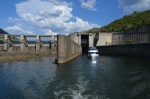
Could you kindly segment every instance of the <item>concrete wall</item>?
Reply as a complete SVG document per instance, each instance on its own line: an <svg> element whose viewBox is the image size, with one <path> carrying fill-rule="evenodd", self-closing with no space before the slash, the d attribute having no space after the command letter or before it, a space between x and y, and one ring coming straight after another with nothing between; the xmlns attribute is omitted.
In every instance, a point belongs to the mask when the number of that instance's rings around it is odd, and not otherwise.
<svg viewBox="0 0 150 99"><path fill-rule="evenodd" d="M80 35L77 33L71 33L71 35L70 33L68 37L70 38L75 42L80 45L81 45L81 35Z"/></svg>
<svg viewBox="0 0 150 99"><path fill-rule="evenodd" d="M133 56L137 56L150 57L150 24L139 28L131 29L123 31L110 33L100 33L96 34L94 41L94 43L97 47L99 51L100 54L109 55L116 55ZM127 40L128 41L131 40L133 44L126 44Z"/></svg>
<svg viewBox="0 0 150 99"><path fill-rule="evenodd" d="M93 47L94 45L94 38L95 34L91 33L71 33L71 35L70 33L68 37L70 38L75 42L80 45L81 45L81 36L84 35L88 35L89 37L89 43L88 41L89 47Z"/></svg>
<svg viewBox="0 0 150 99"><path fill-rule="evenodd" d="M64 63L76 57L82 53L82 47L78 44L75 42L70 38L65 35L57 35L57 63Z"/></svg>
<svg viewBox="0 0 150 99"><path fill-rule="evenodd" d="M137 28L130 29L122 31L117 32L113 32L113 38L112 36L113 40L112 38L113 45L120 45L124 44L128 41L131 40L134 44L139 43L150 43L150 24Z"/></svg>
<svg viewBox="0 0 150 99"><path fill-rule="evenodd" d="M148 33L113 33L112 39L112 43L114 43L111 45L122 45L126 43L127 41L131 40L134 44L139 43L150 43L150 32L146 32Z"/></svg>
<svg viewBox="0 0 150 99"><path fill-rule="evenodd" d="M129 29L123 31L115 32L116 33L146 33L150 32L150 24L146 25L145 25L141 27Z"/></svg>
<svg viewBox="0 0 150 99"><path fill-rule="evenodd" d="M105 44L105 46L113 44L112 43L112 37L113 33L100 33L95 36L99 36L94 38L99 40L97 42L96 45L97 46L104 46Z"/></svg>
<svg viewBox="0 0 150 99"><path fill-rule="evenodd" d="M118 45L104 46L97 46L97 47L99 51L100 55L116 55L131 56L137 56L150 57L150 43L143 43L139 44L134 44L122 45Z"/></svg>
<svg viewBox="0 0 150 99"><path fill-rule="evenodd" d="M94 45L94 37L95 35L91 33L89 35L89 47L93 47Z"/></svg>
<svg viewBox="0 0 150 99"><path fill-rule="evenodd" d="M104 46L113 45L124 45L127 41L131 40L134 44L141 43L150 43L150 24L143 26L138 28L130 29L122 31L109 33L97 33L94 39L94 45L98 46L102 46L106 45Z"/></svg>

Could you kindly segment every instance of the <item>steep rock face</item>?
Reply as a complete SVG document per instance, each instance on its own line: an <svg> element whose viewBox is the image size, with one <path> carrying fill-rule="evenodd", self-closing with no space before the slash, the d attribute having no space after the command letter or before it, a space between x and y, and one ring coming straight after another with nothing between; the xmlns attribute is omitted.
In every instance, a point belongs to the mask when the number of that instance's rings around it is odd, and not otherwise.
<svg viewBox="0 0 150 99"><path fill-rule="evenodd" d="M0 34L9 34L7 32L2 29L0 29Z"/></svg>

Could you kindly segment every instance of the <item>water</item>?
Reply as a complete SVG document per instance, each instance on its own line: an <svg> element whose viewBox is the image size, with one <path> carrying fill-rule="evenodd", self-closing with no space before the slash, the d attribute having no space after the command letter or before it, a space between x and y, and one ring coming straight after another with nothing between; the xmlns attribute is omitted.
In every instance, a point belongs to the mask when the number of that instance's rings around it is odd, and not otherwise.
<svg viewBox="0 0 150 99"><path fill-rule="evenodd" d="M126 57L112 56L100 56L100 58L96 60L89 60L85 55L81 55L73 60L64 64L57 65L52 63L54 57L47 57L36 59L32 59L25 62L16 62L0 63L0 99L150 99L150 63L149 58Z"/></svg>

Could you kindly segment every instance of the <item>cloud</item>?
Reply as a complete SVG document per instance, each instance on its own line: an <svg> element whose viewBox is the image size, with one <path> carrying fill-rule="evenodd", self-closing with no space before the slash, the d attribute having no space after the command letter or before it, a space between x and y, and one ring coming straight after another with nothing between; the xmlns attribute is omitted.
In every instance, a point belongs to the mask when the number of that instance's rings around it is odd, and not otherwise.
<svg viewBox="0 0 150 99"><path fill-rule="evenodd" d="M97 11L95 10L98 10L94 8L96 3L96 0L87 0L85 3L85 0L81 0L81 7L91 10Z"/></svg>
<svg viewBox="0 0 150 99"><path fill-rule="evenodd" d="M3 30L10 32L8 33L19 34L34 34L32 31L26 30L23 29L15 25L15 26L8 27Z"/></svg>
<svg viewBox="0 0 150 99"><path fill-rule="evenodd" d="M77 32L90 29L95 27L99 27L99 25L91 23L90 23L72 15L73 8L72 7L72 3L68 3L64 1L58 0L27 0L27 1L16 4L16 13L17 13L19 18L11 18L10 16L9 20L13 22L16 22L16 27L20 27L20 28L29 30L36 34L52 34L61 33L66 34L74 32ZM14 25L13 28L15 28ZM6 30L8 30L7 28Z"/></svg>
<svg viewBox="0 0 150 99"><path fill-rule="evenodd" d="M135 11L142 11L150 9L150 0L118 0L119 4L120 7L123 8L124 12L128 13L129 14L134 12Z"/></svg>
<svg viewBox="0 0 150 99"><path fill-rule="evenodd" d="M48 35L56 35L58 34L49 29L47 29L42 32L46 32L43 34Z"/></svg>
<svg viewBox="0 0 150 99"><path fill-rule="evenodd" d="M8 19L9 22L21 22L22 20L18 18L14 18L10 17Z"/></svg>
<svg viewBox="0 0 150 99"><path fill-rule="evenodd" d="M65 25L69 25L68 26L65 31L66 31L66 32L71 30L79 32L79 31L86 30L90 29L94 27L98 27L98 25L92 24L90 24L86 21L84 21L78 17L76 17L76 22L70 22L67 24Z"/></svg>

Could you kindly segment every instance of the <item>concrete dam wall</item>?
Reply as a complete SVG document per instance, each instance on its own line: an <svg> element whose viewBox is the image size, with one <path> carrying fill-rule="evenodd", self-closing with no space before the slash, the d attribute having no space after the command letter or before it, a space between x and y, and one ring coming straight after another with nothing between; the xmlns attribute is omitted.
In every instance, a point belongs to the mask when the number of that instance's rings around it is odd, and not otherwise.
<svg viewBox="0 0 150 99"><path fill-rule="evenodd" d="M126 42L130 41L134 44L145 43L150 43L150 24L143 26L138 28L130 29L118 32L114 32L108 33L105 32L97 33L95 39L94 37L94 41L96 41L94 45L98 46L102 46L117 45L121 45L126 44Z"/></svg>
<svg viewBox="0 0 150 99"><path fill-rule="evenodd" d="M64 63L80 55L81 53L82 55L82 47L78 44L75 42L70 38L65 35L57 35L57 63Z"/></svg>
<svg viewBox="0 0 150 99"><path fill-rule="evenodd" d="M94 41L96 41L94 45L96 45L99 50L100 55L101 54L110 55L119 55L136 56L141 56L150 57L150 51L149 53L150 47L150 23L149 25L145 25L145 26L133 29L126 30L124 31L108 33L98 33L95 38ZM130 43L129 44L126 42L130 41Z"/></svg>

